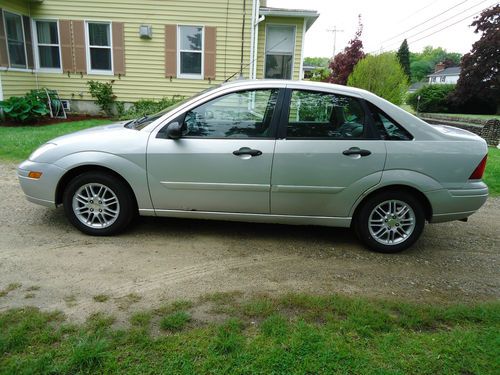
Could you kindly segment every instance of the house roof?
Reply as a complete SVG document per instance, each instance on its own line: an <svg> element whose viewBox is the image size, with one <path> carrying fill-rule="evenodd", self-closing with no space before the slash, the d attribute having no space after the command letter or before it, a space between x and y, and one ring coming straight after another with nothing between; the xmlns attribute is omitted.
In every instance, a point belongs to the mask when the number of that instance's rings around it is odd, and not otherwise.
<svg viewBox="0 0 500 375"><path fill-rule="evenodd" d="M449 76L460 75L461 68L459 67L450 67L443 69L436 72L432 74L428 75L428 77Z"/></svg>
<svg viewBox="0 0 500 375"><path fill-rule="evenodd" d="M262 16L285 17L297 17L304 18L306 23L306 30L309 29L319 16L318 12L314 10L296 9L279 8L267 7L260 7L259 14Z"/></svg>

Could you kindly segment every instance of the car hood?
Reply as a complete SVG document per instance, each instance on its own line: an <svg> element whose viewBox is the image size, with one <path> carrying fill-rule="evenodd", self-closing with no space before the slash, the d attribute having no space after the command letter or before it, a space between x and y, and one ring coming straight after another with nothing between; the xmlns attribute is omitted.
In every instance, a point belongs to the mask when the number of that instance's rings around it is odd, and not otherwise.
<svg viewBox="0 0 500 375"><path fill-rule="evenodd" d="M126 122L120 122L107 125L90 128L65 135L55 138L47 142L54 145L41 154L36 155L35 160L32 153L30 160L39 162L54 163L58 160L70 154L90 152L99 152L123 156L129 154L145 154L149 133L127 128L124 126Z"/></svg>

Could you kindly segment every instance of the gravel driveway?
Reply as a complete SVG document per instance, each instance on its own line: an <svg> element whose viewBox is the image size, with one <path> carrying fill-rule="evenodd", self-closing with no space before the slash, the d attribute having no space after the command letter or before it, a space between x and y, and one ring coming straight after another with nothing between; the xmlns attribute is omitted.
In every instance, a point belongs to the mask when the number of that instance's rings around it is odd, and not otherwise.
<svg viewBox="0 0 500 375"><path fill-rule="evenodd" d="M44 309L60 309L78 322L97 310L118 314L158 305L175 299L194 298L208 293L231 291L274 294L287 292L340 293L351 295L402 299L410 301L437 302L467 302L500 298L499 254L500 246L500 198L490 198L481 211L470 218L468 223L456 222L426 226L421 239L409 251L394 255L372 253L362 248L349 230L344 229L150 218L140 218L128 232L116 237L100 238L83 235L67 223L62 210L49 209L26 202L17 181L14 164L0 164L0 289L7 290L10 283L12 290L0 298L0 310L27 305L39 306ZM93 301L95 295L103 295L104 302Z"/></svg>

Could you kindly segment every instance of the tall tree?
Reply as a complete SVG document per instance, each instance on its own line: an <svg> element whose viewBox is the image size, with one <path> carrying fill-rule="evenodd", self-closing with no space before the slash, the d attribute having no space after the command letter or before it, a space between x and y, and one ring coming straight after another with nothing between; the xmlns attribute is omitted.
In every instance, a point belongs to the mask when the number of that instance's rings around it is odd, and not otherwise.
<svg viewBox="0 0 500 375"><path fill-rule="evenodd" d="M410 62L411 78L412 82L417 82L422 80L429 74L433 73L437 63L446 61L448 62L447 66L456 66L460 65L460 60L462 56L460 53L448 52L441 47L426 46L421 53L416 53L410 52Z"/></svg>
<svg viewBox="0 0 500 375"><path fill-rule="evenodd" d="M404 39L397 53L397 58L403 69L409 80L411 78L410 61L410 53L407 41L408 40Z"/></svg>
<svg viewBox="0 0 500 375"><path fill-rule="evenodd" d="M361 21L361 14L358 17L358 28L353 39L350 40L344 50L336 55L331 61L330 66L331 73L327 80L327 82L346 85L349 76L352 72L355 65L366 55L363 51L363 44L360 38L363 30L363 25Z"/></svg>
<svg viewBox="0 0 500 375"><path fill-rule="evenodd" d="M395 54L390 52L386 52L379 55L369 55L358 62L348 80L348 86L351 86L365 89L374 93L397 105L402 103L408 88L408 79L402 67L399 63Z"/></svg>
<svg viewBox="0 0 500 375"><path fill-rule="evenodd" d="M500 67L499 63L500 55L500 6L498 4L483 11L477 19L470 25L475 28L474 33L481 33L480 39L473 44L471 51L463 56L461 64L461 73L454 92L450 98L453 103L468 110L479 107L478 104L485 104L500 114Z"/></svg>

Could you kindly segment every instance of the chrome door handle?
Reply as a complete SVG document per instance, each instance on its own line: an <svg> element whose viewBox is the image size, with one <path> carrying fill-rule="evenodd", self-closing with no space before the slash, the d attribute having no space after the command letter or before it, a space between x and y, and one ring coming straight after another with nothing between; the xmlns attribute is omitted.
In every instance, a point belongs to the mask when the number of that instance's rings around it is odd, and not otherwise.
<svg viewBox="0 0 500 375"><path fill-rule="evenodd" d="M246 155L254 156L258 156L262 155L262 151L254 149L251 149L247 147L243 147L238 150L233 151L233 154L237 156Z"/></svg>
<svg viewBox="0 0 500 375"><path fill-rule="evenodd" d="M348 149L343 151L343 155L348 155L346 156L353 155L359 155L362 157L367 156L371 154L371 151L363 149L361 149L357 147L352 147Z"/></svg>

